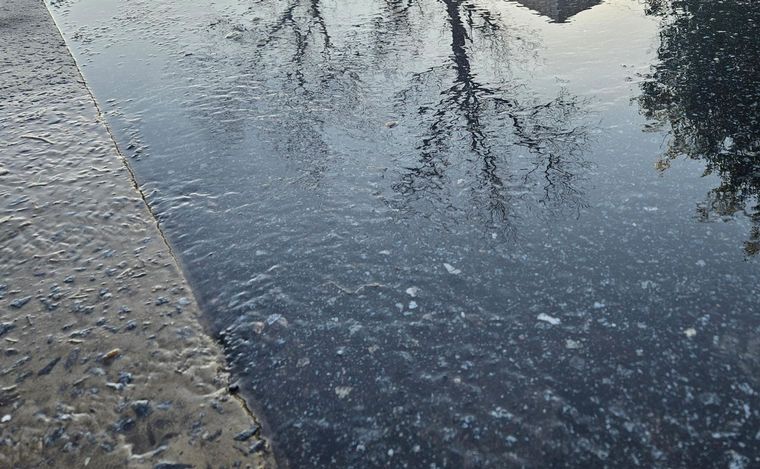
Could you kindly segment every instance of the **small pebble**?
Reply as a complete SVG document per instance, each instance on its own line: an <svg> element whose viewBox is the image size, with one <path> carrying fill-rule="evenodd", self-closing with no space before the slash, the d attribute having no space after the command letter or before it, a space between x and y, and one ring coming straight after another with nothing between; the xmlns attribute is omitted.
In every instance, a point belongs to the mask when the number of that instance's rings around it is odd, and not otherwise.
<svg viewBox="0 0 760 469"><path fill-rule="evenodd" d="M10 303L10 306L14 308L19 309L21 308L29 302L32 298L31 296L27 296L27 297L20 298L15 300Z"/></svg>
<svg viewBox="0 0 760 469"><path fill-rule="evenodd" d="M108 352L102 357L102 361L107 364L110 363L118 357L121 353L120 349L116 348Z"/></svg>
<svg viewBox="0 0 760 469"><path fill-rule="evenodd" d="M234 440L239 441L246 441L256 434L260 429L260 425L256 424L251 427L245 431L241 432L234 437Z"/></svg>

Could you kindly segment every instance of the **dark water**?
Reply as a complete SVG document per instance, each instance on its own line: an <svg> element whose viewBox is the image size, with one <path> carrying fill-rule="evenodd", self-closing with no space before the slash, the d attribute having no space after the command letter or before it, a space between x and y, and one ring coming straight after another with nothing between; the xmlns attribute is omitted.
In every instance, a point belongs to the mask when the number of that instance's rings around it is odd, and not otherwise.
<svg viewBox="0 0 760 469"><path fill-rule="evenodd" d="M212 331L222 340L245 393L265 419L280 460L295 467L561 467L565 466L756 467L760 464L760 211L760 10L754 1L527 0L516 2L478 0L227 0L212 2L82 0L51 5L117 138L205 308Z"/></svg>

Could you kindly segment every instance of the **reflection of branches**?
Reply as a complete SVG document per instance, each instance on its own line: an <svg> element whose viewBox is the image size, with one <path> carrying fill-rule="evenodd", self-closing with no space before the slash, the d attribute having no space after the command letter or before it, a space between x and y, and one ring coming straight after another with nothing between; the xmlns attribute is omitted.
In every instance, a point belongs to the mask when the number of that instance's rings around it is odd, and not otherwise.
<svg viewBox="0 0 760 469"><path fill-rule="evenodd" d="M462 211L453 199L457 196L446 193L450 182L447 174L463 163L449 160L457 156L456 149L461 147L469 165L458 184L469 181L469 191L475 209L489 226L510 230L515 216L513 197L523 197L530 186L543 185L543 194L538 200L541 204L559 207L565 204L583 206L582 193L576 186L578 175L584 168L580 153L587 139L585 127L572 125L582 110L577 100L566 93L547 103L537 104L528 99L518 100L514 95L520 95L521 87L481 83L473 70L470 47L477 32L478 37L499 34L504 28L496 16L460 0L444 0L451 30L451 66L432 68L413 77L412 87L398 94L399 101L403 104L413 97L412 91L429 87L442 71L454 70L453 84L441 92L441 97L435 105L420 105L416 111L428 124L418 147L419 155L418 165L408 169L394 189L408 200L440 200L447 210ZM532 168L519 177L507 168L509 151L522 147L534 157Z"/></svg>
<svg viewBox="0 0 760 469"><path fill-rule="evenodd" d="M745 245L746 252L751 255L760 251L760 140L760 121L757 101L760 96L760 12L751 0L739 0L732 2L702 2L694 0L650 0L650 13L662 15L661 44L658 50L660 61L642 87L642 94L639 101L642 112L659 127L667 127L670 135L668 146L657 168L666 171L672 160L682 155L705 161L708 172L720 175L720 185L708 193L706 200L698 209L699 218L704 220L744 213L754 222L750 239Z"/></svg>
<svg viewBox="0 0 760 469"><path fill-rule="evenodd" d="M284 132L277 132L283 137L271 142L282 156L297 160L303 175L299 181L308 185L318 185L327 166L327 161L330 157L330 148L323 138L325 121L330 117L327 111L358 99L360 81L358 76L345 61L331 59L334 46L329 27L324 15L321 0L290 0L284 4L277 2L258 2L256 12L268 8L275 8L264 15L272 20L258 25L255 37L262 38L255 42L251 61L239 65L245 76L252 76L261 81L266 80L266 88L270 89L274 83L283 87L266 97L271 103L258 102L248 108L260 108L262 104L271 104L275 117L269 120ZM246 42L248 35L243 35L242 41Z"/></svg>

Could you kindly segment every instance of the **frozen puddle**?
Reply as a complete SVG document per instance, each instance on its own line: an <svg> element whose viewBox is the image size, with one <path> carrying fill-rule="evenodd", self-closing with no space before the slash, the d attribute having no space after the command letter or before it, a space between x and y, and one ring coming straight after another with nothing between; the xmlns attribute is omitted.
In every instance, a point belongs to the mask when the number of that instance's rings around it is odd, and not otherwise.
<svg viewBox="0 0 760 469"><path fill-rule="evenodd" d="M756 433L760 423L758 314L758 186L760 11L747 1L705 2L567 1L414 0L410 2L318 0L200 2L83 0L52 2L52 8L150 204L181 260L213 330L223 343L242 392L263 416L280 460L296 467L397 467L609 466L698 467L715 464L749 467L760 464Z"/></svg>

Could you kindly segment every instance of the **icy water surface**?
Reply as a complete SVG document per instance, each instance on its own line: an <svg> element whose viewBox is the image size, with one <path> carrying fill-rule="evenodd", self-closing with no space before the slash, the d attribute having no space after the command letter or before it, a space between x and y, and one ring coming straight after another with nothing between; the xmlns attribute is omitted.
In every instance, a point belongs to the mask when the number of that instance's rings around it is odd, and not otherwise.
<svg viewBox="0 0 760 469"><path fill-rule="evenodd" d="M760 11L754 1L497 0L233 0L181 2L165 0L52 0L52 9L151 205L195 287L212 330L224 344L242 390L265 419L280 462L296 467L556 467L569 466L752 467L760 464L760 346L758 189L760 185Z"/></svg>

